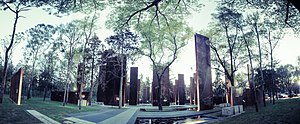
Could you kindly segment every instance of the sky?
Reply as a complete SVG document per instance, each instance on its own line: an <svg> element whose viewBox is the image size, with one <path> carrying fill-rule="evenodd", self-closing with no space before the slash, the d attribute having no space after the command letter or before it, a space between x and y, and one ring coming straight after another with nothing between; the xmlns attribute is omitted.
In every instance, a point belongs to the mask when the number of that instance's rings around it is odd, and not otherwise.
<svg viewBox="0 0 300 124"><path fill-rule="evenodd" d="M17 32L21 32L26 30L40 23L50 24L55 25L68 22L75 19L83 18L83 15L79 14L72 14L68 16L60 18L49 14L41 9L34 9L20 14L26 18L20 18L17 27ZM170 74L171 82L174 82L175 78L177 78L177 74L184 74L185 78L185 83L189 86L189 78L195 71L195 53L194 40L192 36L188 42L187 46L184 47L179 55L179 57L171 67L170 70ZM275 49L274 58L279 60L281 64L291 64L296 65L296 59L300 54L299 50L300 44L300 38L296 38L293 34L288 34L282 40L279 44L277 49ZM209 22L211 22L211 14L213 13L216 6L216 3L210 0L203 0L204 6L200 12L195 12L190 16L186 20L189 25L196 31L207 28ZM0 39L7 37L11 34L13 25L14 15L9 11L0 11L0 16L1 20L0 27ZM139 74L143 74L144 78L145 77L149 76L150 80L152 79L152 70L150 67L150 60L144 56L140 60L136 61L134 65L129 65L129 67L139 66ZM100 17L102 21L98 22L100 29L96 32L100 39L103 40L114 33L110 30L105 27L105 21L109 11L107 10L100 13ZM23 58L23 52L22 47L25 47L25 43L21 43L15 47L12 60L15 65ZM2 58L4 58L4 52L0 50ZM214 79L214 74L212 78ZM214 72L214 70L211 71Z"/></svg>

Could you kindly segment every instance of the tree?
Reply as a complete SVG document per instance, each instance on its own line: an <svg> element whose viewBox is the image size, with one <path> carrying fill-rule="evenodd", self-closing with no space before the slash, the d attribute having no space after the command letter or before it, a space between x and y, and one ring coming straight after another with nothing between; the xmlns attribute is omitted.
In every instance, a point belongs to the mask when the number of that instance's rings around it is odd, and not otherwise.
<svg viewBox="0 0 300 124"><path fill-rule="evenodd" d="M279 26L286 28L286 27L294 29L295 32L298 32L300 28L299 23L299 22L300 2L296 0L277 0L259 1L239 0L225 0L227 1L222 1L223 4L226 4L239 9L244 10L245 8L250 9L257 9L261 10L265 13L267 18L274 20L277 22L274 26L276 25Z"/></svg>
<svg viewBox="0 0 300 124"><path fill-rule="evenodd" d="M121 77L117 77L120 78L119 98L119 108L122 108L122 104L123 98L122 100L123 92L123 78L127 75L123 73L126 72L126 67L124 60L127 60L135 54L136 54L138 46L138 36L133 33L127 28L125 29L123 29L115 31L116 34L111 36L110 37L106 39L107 43L110 45L111 49L115 51L117 55L120 55L120 57L118 57L118 62L120 65ZM123 67L125 66L125 68Z"/></svg>
<svg viewBox="0 0 300 124"><path fill-rule="evenodd" d="M58 28L59 34L59 40L63 42L61 43L65 46L64 47L62 50L62 52L66 52L67 66L66 79L65 79L66 81L64 93L64 97L63 106L68 102L68 97L69 87L71 80L70 74L72 70L74 64L73 61L75 53L76 48L79 42L81 37L82 37L82 33L77 25L76 21L73 21L64 25L60 25Z"/></svg>
<svg viewBox="0 0 300 124"><path fill-rule="evenodd" d="M18 44L20 44L20 43L24 38L24 32L20 32L20 33L15 34L14 43L11 48L9 53L8 54L8 59L9 63L8 61L7 73L6 77L12 77L11 76L13 71L9 64L13 64L11 62L12 54ZM3 38L5 39L1 39L1 43L0 44L4 47L0 50L3 51L1 50L5 51L7 48L7 44L11 43L10 42L10 39L8 38ZM4 94L6 93L7 87L7 81L5 81L4 86ZM3 61L1 56L0 60L1 58L1 62ZM0 77L0 78L2 82L2 78L4 77ZM5 79L8 80L7 78ZM3 67L1 68L3 69ZM5 71L1 71L3 72Z"/></svg>
<svg viewBox="0 0 300 124"><path fill-rule="evenodd" d="M39 85L43 90L44 92L43 99L44 102L47 96L47 92L50 87L51 87L53 78L53 70L50 69L50 67L47 68L43 69L42 73L40 74L38 78L39 78L39 84L41 85Z"/></svg>
<svg viewBox="0 0 300 124"><path fill-rule="evenodd" d="M93 75L94 77L94 71L97 60L101 59L98 57L97 59L97 56L100 56L104 50L105 48L102 42L95 33L94 35L90 40L89 44L87 45L90 46L86 49L86 53L89 54L83 59L87 59L87 62L91 61L90 67L91 73L90 85L89 98L89 105L91 105L93 93L93 89L95 85L93 82L94 78Z"/></svg>
<svg viewBox="0 0 300 124"><path fill-rule="evenodd" d="M231 85L231 97L230 102L233 107L234 103L234 92L235 86L234 77L235 73L239 67L240 66L246 62L247 62L244 44L238 40L239 26L240 20L242 15L235 10L230 8L224 7L220 7L217 9L218 13L213 15L214 17L218 22L217 24L211 24L213 28L205 33L203 34L210 38L211 44L210 44L213 51L214 51L216 60L212 61L215 62L223 68L223 70L219 70L223 72L229 80ZM226 58L229 57L229 59Z"/></svg>
<svg viewBox="0 0 300 124"><path fill-rule="evenodd" d="M87 49L87 44L88 46L89 41L91 38L93 31L94 33L97 27L95 24L97 20L96 21L97 17L96 14L96 10L94 10L94 13L92 17L88 16L83 19L84 20L79 20L78 22L80 25L80 27L82 30L84 40L84 44L82 50L83 50L82 53L83 72L83 76L82 83L86 83L85 77L86 73L86 54L85 50ZM79 109L81 109L81 97L82 91L80 88L79 103ZM91 104L91 99L90 97L89 104L90 106ZM91 94L92 91L91 90L89 94Z"/></svg>
<svg viewBox="0 0 300 124"><path fill-rule="evenodd" d="M108 1L100 0L61 0L49 0L45 1L41 0L36 0L36 3L38 3L41 5L48 5L50 6L45 6L45 9L43 9L50 13L48 14L53 14L59 16L67 15L71 13L75 13L79 12L83 13L88 14L95 11L96 10L102 10L106 7L107 3L106 2Z"/></svg>
<svg viewBox="0 0 300 124"><path fill-rule="evenodd" d="M263 67L262 71L261 72L259 68L256 69L255 78L255 79L257 82L261 82L260 73L262 72L264 76L265 88L267 94L268 92L268 94L270 98L270 103L272 103L273 100L271 98L272 98L272 94L274 90L274 86L277 85L278 85L278 83L273 85L273 82L271 81L278 82L279 82L278 77L278 75L276 71L271 69L271 68L267 66L268 67ZM272 77L274 77L274 81L273 79Z"/></svg>
<svg viewBox="0 0 300 124"><path fill-rule="evenodd" d="M38 57L42 55L43 53L43 51L45 51L50 47L49 43L52 39L53 34L54 36L55 31L54 27L51 25L39 24L32 28L27 31L28 35L28 43L26 46L27 51L26 54L29 54L29 58L27 59L31 60L32 64L31 75L31 83L28 84L28 86L27 99L31 98L30 91L31 93L32 88L32 84L35 72L36 60L37 62Z"/></svg>
<svg viewBox="0 0 300 124"><path fill-rule="evenodd" d="M112 1L109 1L109 4L113 6L115 8L110 16L110 18L107 24L108 27L118 28L130 25L135 25L140 23L141 22L151 20L151 22L155 21L156 26L159 26L160 24L167 23L175 18L178 19L182 19L184 18L194 10L199 10L202 6L202 4L197 0L188 0L190 1L182 0L167 1L161 0L153 0L149 1L145 0L132 1L128 0L116 0Z"/></svg>
<svg viewBox="0 0 300 124"><path fill-rule="evenodd" d="M279 81L283 86L284 84L285 89L282 90L287 91L288 91L288 94L291 95L292 91L292 84L294 83L292 83L294 75L294 69L295 69L293 65L289 64L281 66L275 70L277 71L277 72L279 76L278 79L279 77Z"/></svg>
<svg viewBox="0 0 300 124"><path fill-rule="evenodd" d="M261 17L259 16L259 12L256 12L248 16L247 21L247 23L253 28L251 28L253 33L254 31L256 36L257 42L257 44L259 52L259 70L261 71L260 74L261 74L260 76L260 80L262 88L263 94L265 94L265 92L264 83L265 83L263 78L264 78L262 71L262 58L263 54L262 56L261 40L260 35L265 35L266 31L265 31L263 26L264 22L259 22ZM263 95L263 101L264 107L266 106L265 99L265 95Z"/></svg>
<svg viewBox="0 0 300 124"><path fill-rule="evenodd" d="M25 6L22 6L24 5L20 2L19 1L16 5L15 3L14 6L16 8L12 8L12 3L13 1L6 2L2 1L0 1L0 7L3 7L3 10L7 10L7 9L14 13L15 17L14 24L13 23L13 28L9 45L8 46L5 51L4 63L4 67L3 71L2 80L0 87L0 101L1 105L3 101L4 90L4 86L6 82L7 78L7 74L8 62L9 61L8 56L10 55L8 55L15 41L14 40L16 32L17 25L18 21L21 16L20 17L20 12L23 12L28 10L27 8L29 7Z"/></svg>
<svg viewBox="0 0 300 124"><path fill-rule="evenodd" d="M274 67L274 61L273 54L275 49L278 44L278 42L279 42L281 38L282 40L283 34L284 34L282 30L275 26L274 25L273 27L274 23L274 22L270 21L266 22L267 34L265 37L267 39L269 47L269 50L267 50L270 56L270 62L271 70L273 70L272 77L272 82L273 86L272 91L273 89L272 94L273 104L275 104L275 92L277 93L277 91L275 91L275 81L274 72L275 72Z"/></svg>
<svg viewBox="0 0 300 124"><path fill-rule="evenodd" d="M213 85L213 92L215 96L224 96L225 94L226 91L227 93L227 87L225 83L221 78L220 75L221 77L221 73L220 71L216 69L215 71L216 75L215 81L214 81L212 85Z"/></svg>
<svg viewBox="0 0 300 124"><path fill-rule="evenodd" d="M256 96L256 88L254 80L254 74L253 61L253 57L251 49L250 51L251 40L254 41L250 38L252 37L251 34L252 33L244 33L243 26L242 24L240 27L240 29L242 33L242 39L245 43L247 50L250 63L251 69L251 81L252 87L250 86L252 89L253 87L254 99L256 101L254 101L256 109L256 112L258 112L258 108Z"/></svg>
<svg viewBox="0 0 300 124"><path fill-rule="evenodd" d="M44 61L40 62L42 63L42 67L41 74L39 76L39 81L41 84L41 88L42 88L44 92L44 96L43 102L46 99L48 90L53 89L51 88L55 85L54 82L58 83L57 82L53 80L55 80L55 71L57 71L57 68L55 68L57 65L58 56L57 52L59 49L59 43L55 42L53 42L52 45L51 50L47 52L49 53L44 54Z"/></svg>
<svg viewBox="0 0 300 124"><path fill-rule="evenodd" d="M238 88L242 88L242 89L246 88L248 81L247 79L246 81L247 77L245 76L248 76L244 73L237 73L235 77L236 77L236 80L238 83L236 87Z"/></svg>
<svg viewBox="0 0 300 124"><path fill-rule="evenodd" d="M142 38L141 42L141 46L139 50L141 54L147 57L151 60L154 73L157 78L158 82L158 95L159 99L158 102L158 106L159 110L162 110L162 102L161 87L162 77L167 69L168 69L177 58L181 48L183 48L186 44L186 40L188 40L191 36L191 28L185 25L184 21L173 20L167 23L165 22L160 23L160 27L153 26L151 20L144 22L139 22L141 23L137 26L137 30Z"/></svg>

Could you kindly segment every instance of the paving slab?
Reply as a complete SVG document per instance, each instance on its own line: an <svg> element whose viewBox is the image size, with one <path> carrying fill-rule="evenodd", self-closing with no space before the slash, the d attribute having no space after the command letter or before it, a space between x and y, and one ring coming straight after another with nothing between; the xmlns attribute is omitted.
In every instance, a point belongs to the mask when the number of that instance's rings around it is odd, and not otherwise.
<svg viewBox="0 0 300 124"><path fill-rule="evenodd" d="M132 107L123 112L117 115L112 117L100 122L99 124L127 124L128 122L131 118L139 109L138 107Z"/></svg>
<svg viewBox="0 0 300 124"><path fill-rule="evenodd" d="M70 118L70 117L79 119L85 121L93 123L98 123L109 118L111 118L127 110L128 109L118 109L112 108L114 109L106 109L99 111L88 112L84 112L73 114L71 114L65 115L69 117L65 118L67 120L71 119Z"/></svg>
<svg viewBox="0 0 300 124"><path fill-rule="evenodd" d="M28 110L26 111L32 115L45 124L60 124L60 123L50 118L45 115L42 114L35 110Z"/></svg>

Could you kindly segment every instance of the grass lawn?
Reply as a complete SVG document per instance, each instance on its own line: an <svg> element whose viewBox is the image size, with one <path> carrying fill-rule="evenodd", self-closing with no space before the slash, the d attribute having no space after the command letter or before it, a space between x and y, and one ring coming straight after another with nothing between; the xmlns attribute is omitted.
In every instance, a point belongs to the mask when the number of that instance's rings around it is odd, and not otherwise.
<svg viewBox="0 0 300 124"><path fill-rule="evenodd" d="M66 106L62 106L62 102L59 102L51 101L48 99L44 102L42 98L32 98L28 100L26 99L22 100L21 105L19 106L12 103L8 97L9 96L5 96L4 99L4 103L0 105L0 124L5 123L5 124L14 123L12 124L19 123L19 124L26 123L26 124L33 123L41 123L37 119L31 116L26 110L35 110L59 122L63 122L64 115L68 114L75 113L90 111L95 111L103 109L103 107L95 106L91 106L85 107L84 105L80 111L77 106L73 104L67 104Z"/></svg>
<svg viewBox="0 0 300 124"><path fill-rule="evenodd" d="M283 99L275 101L276 104L274 106L272 103L266 102L268 103L266 107L260 106L259 108L259 112L255 112L255 107L247 107L245 110L246 112L240 115L215 122L217 124L300 124L300 98L295 98L291 99Z"/></svg>

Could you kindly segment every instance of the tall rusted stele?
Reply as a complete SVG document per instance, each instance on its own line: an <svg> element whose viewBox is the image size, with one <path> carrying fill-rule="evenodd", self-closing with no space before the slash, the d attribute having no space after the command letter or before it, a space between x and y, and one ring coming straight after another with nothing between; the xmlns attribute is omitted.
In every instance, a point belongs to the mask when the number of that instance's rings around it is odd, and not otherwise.
<svg viewBox="0 0 300 124"><path fill-rule="evenodd" d="M22 87L22 79L24 71L23 68L20 68L16 74L15 73L11 79L10 95L10 99L11 99L18 105L22 104L21 103L21 99Z"/></svg>
<svg viewBox="0 0 300 124"><path fill-rule="evenodd" d="M130 70L130 88L129 105L137 105L138 103L138 67L131 67Z"/></svg>
<svg viewBox="0 0 300 124"><path fill-rule="evenodd" d="M203 110L212 109L213 107L213 97L212 86L211 67L210 48L209 38L206 37L199 34L195 34L195 41L196 61L196 73L197 97L200 98L200 105L198 104L198 111ZM199 101L197 102L198 103L199 103Z"/></svg>

